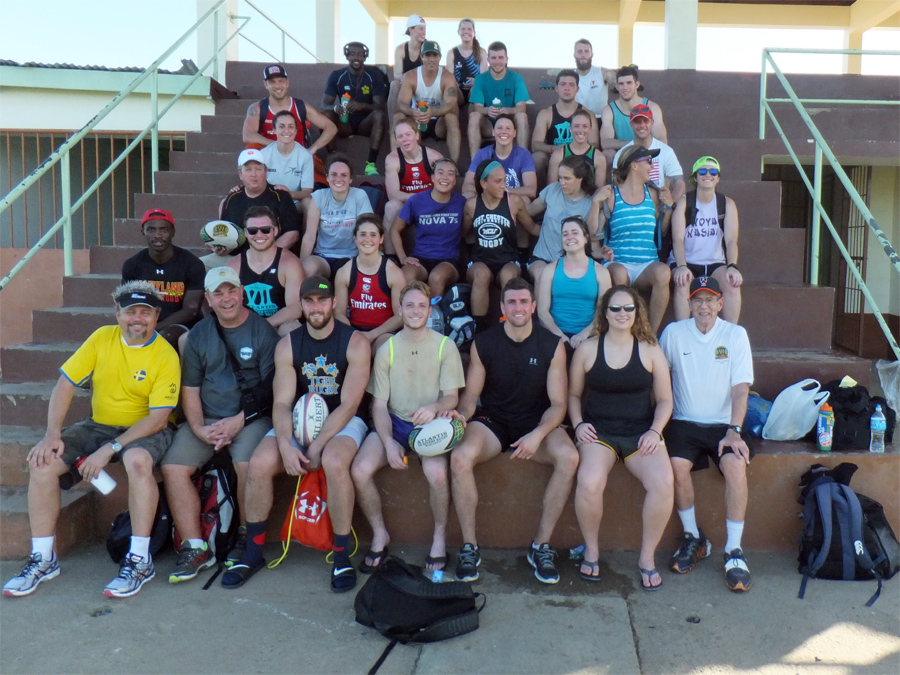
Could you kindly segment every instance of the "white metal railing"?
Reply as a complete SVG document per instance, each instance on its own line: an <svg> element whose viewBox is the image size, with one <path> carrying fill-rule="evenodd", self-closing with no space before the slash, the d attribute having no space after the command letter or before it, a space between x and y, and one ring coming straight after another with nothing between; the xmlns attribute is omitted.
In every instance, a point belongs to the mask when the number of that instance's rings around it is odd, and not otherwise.
<svg viewBox="0 0 900 675"><path fill-rule="evenodd" d="M280 59L245 35L240 36L268 55L274 60L284 63L287 61L286 52L286 39L288 38L315 59L319 63L324 62L317 55L310 50L263 11L250 0L243 0L248 5L271 24L281 32L281 57ZM229 14L229 19L233 20L245 19L249 18L231 14Z"/></svg>
<svg viewBox="0 0 900 675"><path fill-rule="evenodd" d="M900 277L900 259L882 230L804 107L804 103L831 104L880 105L900 106L900 101L894 100L824 99L800 99L797 95L772 57L774 53L787 53L900 56L900 51L877 50L771 49L763 49L760 88L760 114L759 137L765 139L766 118L770 119L786 148L804 184L812 197L814 206L811 240L810 275L812 284L818 283L820 224L824 222L844 260L849 271L858 284L896 358L900 361L900 349L860 272L821 202L823 157L827 160L871 231L880 243L895 273ZM815 141L813 182L811 183L798 157L776 117L770 104L791 102ZM769 66L787 94L789 98L768 98L766 94Z"/></svg>

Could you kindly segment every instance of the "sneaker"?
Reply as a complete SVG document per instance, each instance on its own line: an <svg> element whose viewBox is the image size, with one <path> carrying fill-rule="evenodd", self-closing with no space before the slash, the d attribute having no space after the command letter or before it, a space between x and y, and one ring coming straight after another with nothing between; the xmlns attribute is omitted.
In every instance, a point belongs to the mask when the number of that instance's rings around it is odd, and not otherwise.
<svg viewBox="0 0 900 675"><path fill-rule="evenodd" d="M544 584L556 584L559 580L559 573L555 564L555 560L557 553L548 543L544 543L539 546L532 545L529 550L527 555L527 559L535 571L535 577Z"/></svg>
<svg viewBox="0 0 900 675"><path fill-rule="evenodd" d="M44 562L40 553L34 552L30 557L19 575L9 580L3 587L3 595L17 597L25 596L33 593L41 582L54 578L59 575L60 569L55 551L49 560Z"/></svg>
<svg viewBox="0 0 900 675"><path fill-rule="evenodd" d="M186 540L182 545L182 551L178 560L175 568L169 576L169 583L177 583L194 579L201 572L215 565L216 560L208 546L204 548L191 548Z"/></svg>
<svg viewBox="0 0 900 675"><path fill-rule="evenodd" d="M682 542L678 549L673 555L670 562L670 569L675 572L681 574L685 574L693 570L697 563L710 554L711 547L710 543L705 537L701 531L699 531L699 537L695 537L686 531L683 535Z"/></svg>
<svg viewBox="0 0 900 675"><path fill-rule="evenodd" d="M456 576L460 581L469 582L477 580L479 576L478 567L481 562L480 548L476 545L465 543L460 549L457 555L457 563L455 572Z"/></svg>
<svg viewBox="0 0 900 675"><path fill-rule="evenodd" d="M733 591L738 592L742 592L750 590L751 586L751 577L741 549L735 549L725 555L725 581L728 588Z"/></svg>
<svg viewBox="0 0 900 675"><path fill-rule="evenodd" d="M237 537L234 545L228 555L224 563L225 567L230 567L238 563L242 557L246 549L247 536L246 527L245 525L241 525L238 529Z"/></svg>
<svg viewBox="0 0 900 675"><path fill-rule="evenodd" d="M104 590L104 596L120 598L134 596L146 582L154 578L155 574L155 569L151 556L146 560L139 556L129 553L121 563L119 575L108 584Z"/></svg>
<svg viewBox="0 0 900 675"><path fill-rule="evenodd" d="M364 171L365 175L372 176L379 175L377 168L374 162L366 162Z"/></svg>

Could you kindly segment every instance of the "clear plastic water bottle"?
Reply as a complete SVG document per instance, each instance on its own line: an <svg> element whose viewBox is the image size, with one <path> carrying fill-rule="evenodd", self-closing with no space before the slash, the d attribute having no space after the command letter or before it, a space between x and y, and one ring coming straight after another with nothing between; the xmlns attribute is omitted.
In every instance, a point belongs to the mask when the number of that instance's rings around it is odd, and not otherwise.
<svg viewBox="0 0 900 675"><path fill-rule="evenodd" d="M439 304L441 300L441 296L437 296L431 299L431 310L428 322L428 327L443 335L445 331L445 324L443 312Z"/></svg>
<svg viewBox="0 0 900 675"><path fill-rule="evenodd" d="M886 428L886 418L879 403L870 420L870 427L871 437L869 450L873 453L885 453L884 439Z"/></svg>

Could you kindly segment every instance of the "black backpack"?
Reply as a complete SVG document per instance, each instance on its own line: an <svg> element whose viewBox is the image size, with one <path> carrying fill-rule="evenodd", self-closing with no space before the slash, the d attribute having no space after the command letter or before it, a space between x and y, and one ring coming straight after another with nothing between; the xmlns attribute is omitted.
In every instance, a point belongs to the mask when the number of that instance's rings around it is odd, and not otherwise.
<svg viewBox="0 0 900 675"><path fill-rule="evenodd" d="M829 392L828 402L833 408L835 417L833 433L832 451L868 449L870 442L870 419L877 405L881 405L887 424L885 435L886 444L892 442L896 418L896 414L883 397L871 396L865 386L859 385L851 387L840 387L840 380L834 380L823 385L821 390Z"/></svg>
<svg viewBox="0 0 900 675"><path fill-rule="evenodd" d="M369 673L375 673L396 644L437 642L472 632L479 627L479 613L485 606L484 594L474 592L469 584L457 581L436 583L425 577L422 568L390 555L385 557L357 594L354 605L357 622L376 630L391 641ZM480 596L483 601L479 608L475 599Z"/></svg>
<svg viewBox="0 0 900 675"><path fill-rule="evenodd" d="M132 531L130 512L126 510L116 516L111 525L106 540L107 550L114 563L119 564L130 550ZM160 485L159 494L159 499L150 539L149 552L153 557L171 543L172 521L164 489Z"/></svg>
<svg viewBox="0 0 900 675"><path fill-rule="evenodd" d="M456 284L447 290L441 299L440 306L443 313L445 325L444 333L454 341L461 352L468 352L475 335L476 324L471 314L471 284Z"/></svg>
<svg viewBox="0 0 900 675"><path fill-rule="evenodd" d="M859 580L878 579L878 589L865 605L871 607L880 595L883 579L889 579L900 570L900 546L885 516L882 505L865 495L857 495L849 486L850 480L858 467L851 463L843 463L830 470L816 463L801 478L801 495L798 501L804 505L798 570L803 576L798 597L803 599L809 577L840 580Z"/></svg>

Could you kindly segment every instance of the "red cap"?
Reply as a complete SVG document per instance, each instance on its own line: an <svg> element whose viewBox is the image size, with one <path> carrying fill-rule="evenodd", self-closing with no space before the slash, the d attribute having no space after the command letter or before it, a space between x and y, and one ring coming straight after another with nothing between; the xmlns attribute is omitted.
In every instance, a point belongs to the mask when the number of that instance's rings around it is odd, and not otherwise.
<svg viewBox="0 0 900 675"><path fill-rule="evenodd" d="M151 220L155 220L159 219L164 220L171 224L173 227L175 226L174 219L171 213L163 209L155 208L145 212L141 221L141 226L142 226Z"/></svg>
<svg viewBox="0 0 900 675"><path fill-rule="evenodd" d="M651 109L648 105L642 104L637 105L633 106L630 117L631 121L632 120L638 117L644 117L653 120L653 114Z"/></svg>

